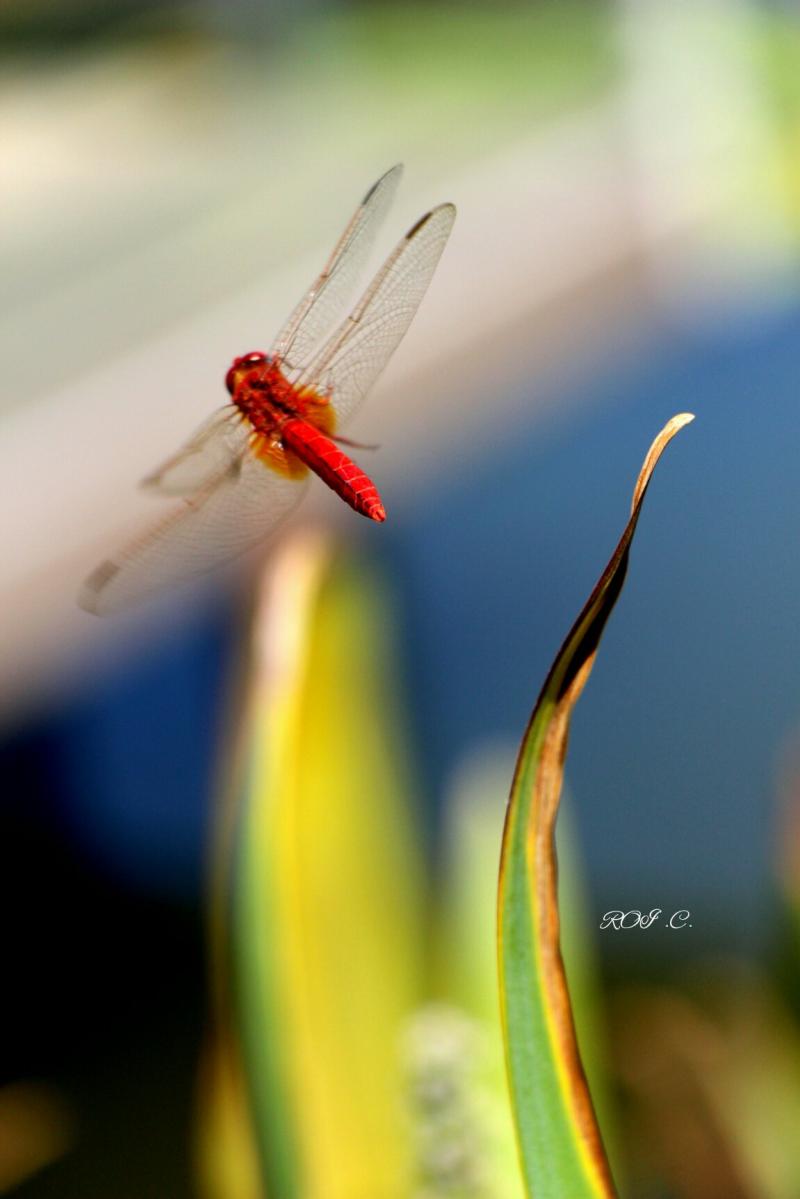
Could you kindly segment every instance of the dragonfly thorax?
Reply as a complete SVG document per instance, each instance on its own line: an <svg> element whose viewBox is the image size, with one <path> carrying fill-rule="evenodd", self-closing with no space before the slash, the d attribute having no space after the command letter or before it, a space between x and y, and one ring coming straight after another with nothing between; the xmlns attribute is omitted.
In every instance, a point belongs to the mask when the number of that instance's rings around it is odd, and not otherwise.
<svg viewBox="0 0 800 1199"><path fill-rule="evenodd" d="M226 379L234 404L251 425L255 433L269 439L271 443L280 438L281 430L288 420L300 418L331 431L333 415L326 399L309 389L298 390L284 375L278 358L258 353L251 353L235 360Z"/></svg>

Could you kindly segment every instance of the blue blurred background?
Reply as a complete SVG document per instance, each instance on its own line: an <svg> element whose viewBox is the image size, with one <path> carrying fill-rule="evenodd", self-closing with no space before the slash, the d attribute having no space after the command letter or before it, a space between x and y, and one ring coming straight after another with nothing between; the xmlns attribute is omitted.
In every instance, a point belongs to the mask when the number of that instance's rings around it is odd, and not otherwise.
<svg viewBox="0 0 800 1199"><path fill-rule="evenodd" d="M800 724L795 406L800 359L800 25L792 8L737 2L496 5L182 3L29 0L0 8L0 82L6 163L0 420L3 628L0 638L0 778L7 978L2 1077L57 1079L78 1113L79 1148L17 1187L23 1195L95 1195L135 1196L192 1194L186 1145L170 1131L189 1122L194 1054L204 1011L202 912L209 812L230 712L251 568L119 622L99 623L73 608L74 591L94 560L153 510L133 484L218 401L229 358L268 341L369 182L399 158L408 171L385 247L427 205L450 198L460 207L455 234L415 324L355 426L354 436L383 445L372 464L390 516L384 529L361 529L318 487L306 512L376 563L396 600L404 691L436 849L443 798L464 761L497 745L510 761L553 654L615 545L646 446L672 413L693 410L698 420L671 448L649 494L626 590L575 719L568 773L594 918L609 909L691 909L693 941L643 949L655 973L702 952L763 956L772 941L779 784ZM631 971L631 946L597 938L607 971ZM124 1127L132 1110L145 1160L132 1161Z"/></svg>

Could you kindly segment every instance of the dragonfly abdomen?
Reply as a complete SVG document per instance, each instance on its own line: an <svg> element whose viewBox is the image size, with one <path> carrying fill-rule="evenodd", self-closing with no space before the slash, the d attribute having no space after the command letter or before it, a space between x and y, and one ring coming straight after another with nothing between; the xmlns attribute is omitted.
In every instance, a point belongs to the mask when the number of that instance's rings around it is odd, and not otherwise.
<svg viewBox="0 0 800 1199"><path fill-rule="evenodd" d="M286 448L292 451L347 503L356 511L380 523L385 520L385 510L375 485L360 467L345 454L337 444L313 425L298 418L292 418L281 426L281 438Z"/></svg>

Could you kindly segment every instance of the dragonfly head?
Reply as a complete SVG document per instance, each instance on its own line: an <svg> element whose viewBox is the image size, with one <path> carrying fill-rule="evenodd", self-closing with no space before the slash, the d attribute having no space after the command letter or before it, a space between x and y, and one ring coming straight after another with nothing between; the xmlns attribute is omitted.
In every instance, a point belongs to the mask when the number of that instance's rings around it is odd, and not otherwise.
<svg viewBox="0 0 800 1199"><path fill-rule="evenodd" d="M266 366L270 360L262 351L254 351L242 356L235 358L225 377L225 385L231 396L249 372Z"/></svg>

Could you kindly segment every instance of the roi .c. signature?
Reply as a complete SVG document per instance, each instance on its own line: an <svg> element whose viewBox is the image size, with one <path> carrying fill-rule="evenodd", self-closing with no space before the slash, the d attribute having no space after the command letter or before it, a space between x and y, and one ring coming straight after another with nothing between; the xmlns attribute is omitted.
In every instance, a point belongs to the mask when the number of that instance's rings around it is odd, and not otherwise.
<svg viewBox="0 0 800 1199"><path fill-rule="evenodd" d="M636 928L647 929L655 925L662 915L662 909L656 908L647 913L636 910L631 910L626 912L615 910L605 913L599 925L600 929L626 930ZM688 910L680 909L665 918L662 926L671 929L679 929L693 926L689 923L691 914Z"/></svg>

